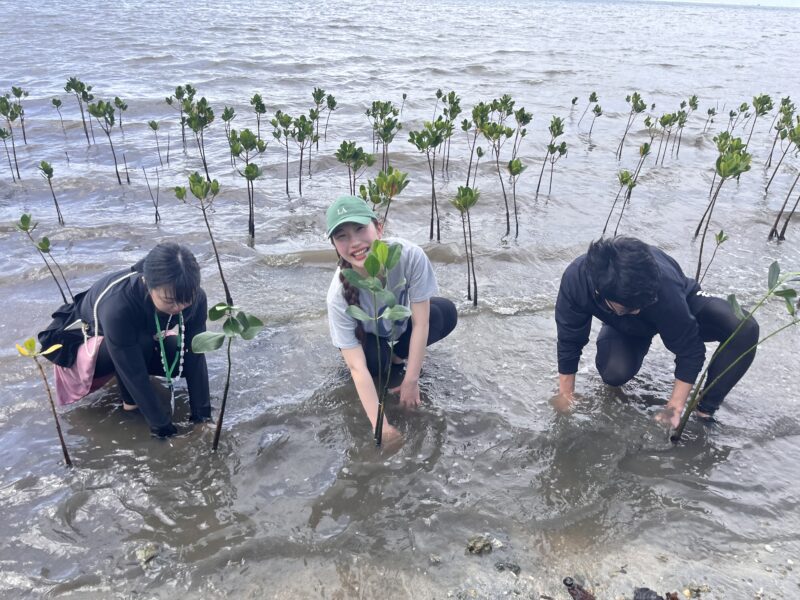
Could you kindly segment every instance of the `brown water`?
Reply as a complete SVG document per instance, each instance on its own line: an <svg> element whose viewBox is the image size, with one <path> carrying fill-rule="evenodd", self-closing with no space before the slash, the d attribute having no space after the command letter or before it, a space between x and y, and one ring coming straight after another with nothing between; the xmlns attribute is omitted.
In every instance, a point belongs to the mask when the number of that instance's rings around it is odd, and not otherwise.
<svg viewBox="0 0 800 600"><path fill-rule="evenodd" d="M0 163L0 286L7 316L0 322L1 590L3 597L134 597L327 598L564 597L562 576L574 575L594 586L599 598L615 598L642 584L661 590L708 584L707 598L794 598L800 593L800 524L797 489L800 429L795 378L800 341L795 330L767 343L719 413L722 426L710 431L690 422L684 443L672 447L651 418L671 390L672 355L655 343L640 375L620 392L604 387L593 367L594 345L587 346L577 384L585 399L571 416L556 416L548 403L556 388L554 302L561 270L599 234L614 195L618 168L633 168L646 133L639 118L619 164L613 156L627 118L626 94L638 89L659 115L696 93L701 105L685 130L679 157L647 162L620 230L660 245L692 273L698 251L690 235L705 206L716 152L711 137L728 123L723 115L703 134L706 108L716 106L721 115L758 93L796 97L797 11L604 2L464 3L353 6L339 3L253 7L237 2L186 10L176 4L134 2L21 7L0 0L8 19L0 87L24 86L28 145L17 144L23 180L15 184ZM59 299L48 274L12 223L26 210L40 222L36 234L49 236L74 290L84 289L101 274L131 264L159 241L176 238L196 251L211 300L223 297L199 211L176 202L170 190L200 166L194 146L182 153L176 113L162 101L176 85L189 82L208 98L218 115L208 134L209 167L222 186L213 224L235 300L268 324L252 343L235 345L234 379L220 451L210 455L211 433L200 429L166 441L152 440L141 417L122 412L113 386L60 413L76 469L65 471L38 374L12 348L47 322ZM391 162L412 180L390 212L389 231L423 245L434 263L442 294L458 302L461 323L449 339L431 348L424 367L422 409L407 414L392 407L390 417L406 433L406 445L393 457L377 452L344 365L329 341L323 302L335 259L323 233L323 208L347 188L346 171L332 155L344 138L369 146L370 130L363 112L373 99L400 99L407 92L402 131L391 148ZM442 244L427 242L430 183L424 158L407 141L407 134L432 116L437 88L458 91L464 109L507 92L536 116L521 152L529 167L518 185L520 239L501 241L506 224L496 172L484 159L477 180L483 196L473 213L480 305L466 302L460 219L447 202L466 178L466 143L456 132L449 176L436 176L442 214ZM765 196L765 160L772 142L771 115L755 124L752 171L723 187L711 229L730 234L703 284L707 290L752 304L764 288L770 261L797 270L800 258L792 224L786 244L765 243L769 223L798 171L792 154ZM236 127L256 126L247 98L261 91L269 111L306 112L314 85L334 94L339 104L299 197L296 192L297 157L291 156L291 198L285 198L281 149L272 143L263 162L267 176L257 182L256 244L247 246L245 188L229 166L220 115L225 104L237 108ZM121 95L131 106L113 140L130 167L131 185L117 185L107 144L96 125L97 144L87 149L75 101L61 90L72 74L93 85L99 99ZM533 198L552 114L565 117L569 155L556 165L552 194ZM162 153L170 136L171 164L160 175L161 225L155 226L142 172L159 164L149 119L161 120ZM58 228L48 188L34 168L42 158L55 165L54 185L67 224ZM604 111L589 140L587 118L577 126L590 91L597 91ZM499 544L489 556L466 555L467 538L485 532ZM787 321L778 303L759 312L763 332ZM224 358L209 359L215 404L222 393ZM55 94L63 98L66 136L49 101ZM494 569L499 560L519 564L520 576ZM178 420L185 419L185 393L180 392Z"/></svg>

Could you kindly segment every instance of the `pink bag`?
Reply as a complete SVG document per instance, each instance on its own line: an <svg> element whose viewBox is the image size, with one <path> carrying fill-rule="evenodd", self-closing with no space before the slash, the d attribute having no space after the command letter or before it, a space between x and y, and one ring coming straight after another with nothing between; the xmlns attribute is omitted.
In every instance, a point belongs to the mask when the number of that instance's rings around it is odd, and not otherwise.
<svg viewBox="0 0 800 600"><path fill-rule="evenodd" d="M99 378L93 378L96 365L98 351L104 336L94 336L78 348L76 360L73 365L67 368L54 364L56 393L57 403L61 406L67 405L77 401L106 384L114 375L113 373ZM93 352L91 356L87 350L87 344L91 344Z"/></svg>

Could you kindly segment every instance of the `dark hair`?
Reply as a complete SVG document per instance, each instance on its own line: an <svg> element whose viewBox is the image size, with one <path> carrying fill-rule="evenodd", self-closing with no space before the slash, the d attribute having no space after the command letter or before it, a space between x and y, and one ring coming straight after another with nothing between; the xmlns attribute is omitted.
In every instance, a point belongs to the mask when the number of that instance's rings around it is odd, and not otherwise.
<svg viewBox="0 0 800 600"><path fill-rule="evenodd" d="M195 301L201 280L200 269L195 257L188 248L173 242L165 242L154 247L144 259L143 273L147 287L151 290L165 286L173 290L174 300L178 303L191 303Z"/></svg>
<svg viewBox="0 0 800 600"><path fill-rule="evenodd" d="M619 303L630 309L640 309L657 301L660 271L649 246L637 238L620 236L610 239L601 239L591 243L586 256L586 268L596 291L602 298Z"/></svg>

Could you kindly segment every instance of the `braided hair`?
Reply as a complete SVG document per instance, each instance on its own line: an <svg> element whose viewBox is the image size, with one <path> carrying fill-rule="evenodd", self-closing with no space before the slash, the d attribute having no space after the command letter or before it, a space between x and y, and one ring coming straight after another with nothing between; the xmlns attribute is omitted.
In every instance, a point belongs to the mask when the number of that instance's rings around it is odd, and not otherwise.
<svg viewBox="0 0 800 600"><path fill-rule="evenodd" d="M352 305L359 306L359 290L346 279L342 271L345 269L353 268L351 264L339 255L338 265L340 269L339 278L342 285L343 295L348 305ZM357 320L355 335L359 342L363 344L365 333L362 323Z"/></svg>

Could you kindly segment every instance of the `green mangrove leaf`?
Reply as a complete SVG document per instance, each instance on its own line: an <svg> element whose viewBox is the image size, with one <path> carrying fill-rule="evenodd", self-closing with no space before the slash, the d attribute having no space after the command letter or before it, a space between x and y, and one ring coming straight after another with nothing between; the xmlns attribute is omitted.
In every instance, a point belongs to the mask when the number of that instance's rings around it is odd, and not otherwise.
<svg viewBox="0 0 800 600"><path fill-rule="evenodd" d="M209 319L212 321L216 321L222 318L231 311L234 307L229 306L224 302L220 302L210 308L208 312Z"/></svg>
<svg viewBox="0 0 800 600"><path fill-rule="evenodd" d="M372 245L371 251L375 256L381 265L385 265L387 260L389 251L388 247L386 243L380 240L375 240ZM373 276L378 273L374 273Z"/></svg>
<svg viewBox="0 0 800 600"><path fill-rule="evenodd" d="M380 316L381 319L392 321L394 322L403 320L411 316L411 309L405 306L398 304L390 308L386 308Z"/></svg>
<svg viewBox="0 0 800 600"><path fill-rule="evenodd" d="M397 301L395 295L391 290L382 289L376 293L377 298L379 302L386 306L391 308L397 304Z"/></svg>
<svg viewBox="0 0 800 600"><path fill-rule="evenodd" d="M219 349L222 345L226 337L223 333L211 332L206 331L198 334L193 338L191 344L192 352L197 354L210 352Z"/></svg>
<svg viewBox="0 0 800 600"><path fill-rule="evenodd" d="M385 267L387 272L392 270L399 262L401 256L402 250L402 245L395 243L389 246L388 251L387 257L385 261Z"/></svg>
<svg viewBox="0 0 800 600"><path fill-rule="evenodd" d="M364 264L364 268L367 272L373 278L377 276L381 269L381 263L379 259L372 253L370 253L365 260Z"/></svg>
<svg viewBox="0 0 800 600"><path fill-rule="evenodd" d="M360 321L364 322L373 320L362 308L356 305L349 305L346 310L346 313L350 316Z"/></svg>
<svg viewBox="0 0 800 600"><path fill-rule="evenodd" d="M744 320L746 318L742 310L742 309L737 300L735 294L730 294L727 298L728 302L731 306L735 314L740 320Z"/></svg>
<svg viewBox="0 0 800 600"><path fill-rule="evenodd" d="M780 273L780 267L777 261L775 261L769 266L768 277L768 288L773 289L777 284L779 279Z"/></svg>
<svg viewBox="0 0 800 600"><path fill-rule="evenodd" d="M242 330L242 326L236 319L231 316L229 316L223 324L223 331L227 337L234 337L241 334Z"/></svg>

